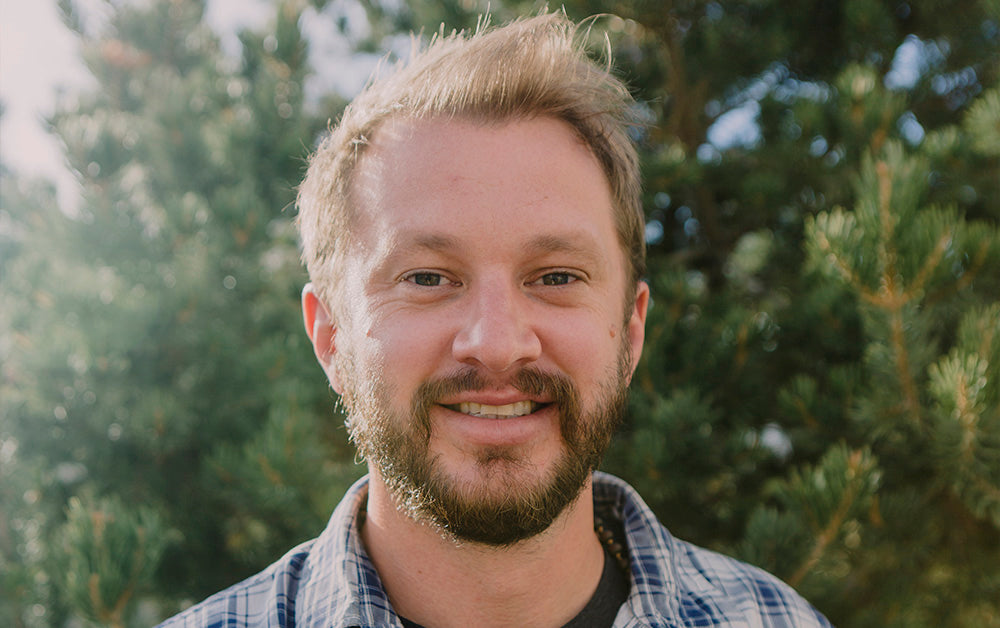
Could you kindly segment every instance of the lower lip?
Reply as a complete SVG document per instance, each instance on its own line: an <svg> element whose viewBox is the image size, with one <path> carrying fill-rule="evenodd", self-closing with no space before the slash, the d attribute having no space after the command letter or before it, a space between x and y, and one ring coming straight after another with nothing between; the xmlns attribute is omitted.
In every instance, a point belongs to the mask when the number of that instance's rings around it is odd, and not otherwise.
<svg viewBox="0 0 1000 628"><path fill-rule="evenodd" d="M554 427L558 430L558 411L556 406L549 404L528 415L499 419L478 417L439 406L438 421L433 421L435 428L439 426L449 434L468 444L483 446L512 446L521 445L537 440L541 435Z"/></svg>

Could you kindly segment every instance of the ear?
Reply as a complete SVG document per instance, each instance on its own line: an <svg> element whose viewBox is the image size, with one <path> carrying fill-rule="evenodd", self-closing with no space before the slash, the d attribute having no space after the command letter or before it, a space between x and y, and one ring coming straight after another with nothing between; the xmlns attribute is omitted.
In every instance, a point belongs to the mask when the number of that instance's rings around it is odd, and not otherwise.
<svg viewBox="0 0 1000 628"><path fill-rule="evenodd" d="M640 359L644 343L646 317L650 294L648 285L643 281L637 283L635 300L631 305L632 310L627 325L628 342L630 343L632 361L629 376L629 380L634 372Z"/></svg>
<svg viewBox="0 0 1000 628"><path fill-rule="evenodd" d="M337 329L335 323L326 306L318 296L312 284L308 283L303 289L302 296L302 306L304 322L307 334L313 346L316 357L334 390L340 394L341 390L339 378L333 365L334 356L336 351L335 338Z"/></svg>

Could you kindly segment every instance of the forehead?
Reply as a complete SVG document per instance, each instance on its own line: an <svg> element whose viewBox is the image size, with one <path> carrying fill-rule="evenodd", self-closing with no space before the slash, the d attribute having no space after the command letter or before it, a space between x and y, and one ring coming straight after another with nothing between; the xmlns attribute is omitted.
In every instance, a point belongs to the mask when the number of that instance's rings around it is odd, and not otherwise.
<svg viewBox="0 0 1000 628"><path fill-rule="evenodd" d="M521 119L499 124L483 124L461 119L425 119L389 118L378 130L358 164L352 184L352 241L365 248L386 240L404 240L463 242L470 237L487 238L492 244L573 238L591 240L598 249L617 245L610 189L605 174L589 149L566 123L550 118Z"/></svg>

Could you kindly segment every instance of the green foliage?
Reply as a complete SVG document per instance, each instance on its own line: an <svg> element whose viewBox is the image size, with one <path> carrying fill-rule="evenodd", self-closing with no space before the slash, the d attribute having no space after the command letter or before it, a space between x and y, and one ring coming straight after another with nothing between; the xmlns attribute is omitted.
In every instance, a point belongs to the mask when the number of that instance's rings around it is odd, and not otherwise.
<svg viewBox="0 0 1000 628"><path fill-rule="evenodd" d="M226 443L215 449L206 462L204 484L210 487L233 514L226 523L225 540L227 550L248 563L269 563L289 549L289 539L305 539L316 535L323 527L344 491L360 474L350 458L342 454L339 460L330 460L330 446L314 437L322 428L316 415L298 407L290 395L288 407L273 407L267 420L253 437L240 444ZM316 483L316 470L323 470L323 484Z"/></svg>
<svg viewBox="0 0 1000 628"><path fill-rule="evenodd" d="M298 297L304 280L290 210L308 146L332 112L305 113L303 99L307 46L298 29L299 8L294 2L276 6L273 34L242 33L243 59L225 59L215 34L203 23L203 2L125 3L110 10L105 24L79 19L73 3L64 3L68 24L77 26L82 53L100 87L63 104L51 122L84 186L79 210L65 214L44 191L5 176L3 278L3 378L0 382L0 444L6 452L0 523L3 565L13 565L0 588L0 625L63 626L71 616L133 626L146 625L259 569L296 543L315 535L346 486L360 474L301 326ZM151 543L143 546L144 571L131 575L128 540L114 535L151 513L179 542L159 561ZM77 496L102 508L113 502L115 525L97 545L66 504ZM101 594L89 599L90 566L98 558L105 563L95 584ZM126 606L122 591L136 584Z"/></svg>
<svg viewBox="0 0 1000 628"><path fill-rule="evenodd" d="M928 387L933 404L930 420L935 436L935 460L939 467L939 472L957 496L976 516L989 519L1000 528L1000 303L989 307L969 310L960 323L956 345L949 353L930 366Z"/></svg>
<svg viewBox="0 0 1000 628"><path fill-rule="evenodd" d="M634 379L629 420L604 465L632 482L676 535L762 565L795 585L839 626L999 626L1000 610L1000 154L1000 4L995 0L929 0L914 2L653 2L623 0L594 22L593 45L610 39L616 69L633 87L644 176L652 299L644 355ZM203 1L110 4L105 27L89 31L70 1L59 2L99 87L65 102L51 122L84 186L82 205L74 216L58 210L51 188L4 172L0 232L0 624L51 627L86 617L106 624L145 625L264 566L297 542L317 533L347 484L360 473L301 327L297 297L303 281L289 210L309 147L343 101L339 96L305 105L309 45L298 28L307 2L277 1L268 32L241 34L242 59L227 61L203 19ZM309 5L336 18L339 35L360 53L400 50L401 32L474 27L487 4L477 0L362 2L367 23L361 25L338 3L314 0ZM535 2L491 0L494 23L539 10ZM573 0L563 6L575 20L607 11L607 3ZM175 540L169 552L138 533L140 526ZM726 137L732 117L749 119Z"/></svg>
<svg viewBox="0 0 1000 628"><path fill-rule="evenodd" d="M87 506L78 497L70 498L66 524L58 532L59 546L50 559L65 569L63 585L70 603L87 618L101 625L122 626L127 609L138 589L148 585L168 544L169 535L157 513L149 508L128 508L115 498L107 498L92 506Z"/></svg>
<svg viewBox="0 0 1000 628"><path fill-rule="evenodd" d="M1000 157L1000 89L993 89L976 100L969 110L964 121L965 131L972 140L972 149L984 157Z"/></svg>
<svg viewBox="0 0 1000 628"><path fill-rule="evenodd" d="M867 451L849 451L844 445L829 449L815 468L791 471L788 478L774 481L769 491L779 507L756 509L748 524L746 535L740 545L739 554L745 559L777 573L786 574L790 583L807 593L819 594L828 579L842 580L850 575L852 550L857 550L861 541L860 532L877 491L880 478L875 459Z"/></svg>

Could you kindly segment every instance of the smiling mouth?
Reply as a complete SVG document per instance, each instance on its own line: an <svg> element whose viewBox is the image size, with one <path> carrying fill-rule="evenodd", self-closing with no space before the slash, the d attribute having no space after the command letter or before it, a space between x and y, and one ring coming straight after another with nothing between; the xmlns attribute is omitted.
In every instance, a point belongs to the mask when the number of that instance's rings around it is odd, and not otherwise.
<svg viewBox="0 0 1000 628"><path fill-rule="evenodd" d="M528 400L497 406L470 402L466 402L444 406L451 410L480 418L501 419L514 418L531 414L547 404L543 404Z"/></svg>

